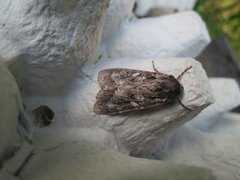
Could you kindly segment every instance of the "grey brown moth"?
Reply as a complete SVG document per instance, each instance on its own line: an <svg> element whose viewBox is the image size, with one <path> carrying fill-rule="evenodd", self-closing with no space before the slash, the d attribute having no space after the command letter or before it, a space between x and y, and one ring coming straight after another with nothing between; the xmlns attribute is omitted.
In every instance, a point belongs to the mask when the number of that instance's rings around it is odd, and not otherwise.
<svg viewBox="0 0 240 180"><path fill-rule="evenodd" d="M193 66L186 68L176 79L174 76L162 73L158 71L155 66L153 61L153 68L155 72L146 71L130 69L121 68L107 69L100 71L98 75L98 81L100 86L100 90L96 97L96 102L94 106L94 112L97 114L107 114L111 115L124 113L134 111L139 111L145 109L149 109L157 107L163 107L169 105L173 103L177 100L184 108L190 110L181 102L179 97L183 91L183 87L178 80Z"/></svg>

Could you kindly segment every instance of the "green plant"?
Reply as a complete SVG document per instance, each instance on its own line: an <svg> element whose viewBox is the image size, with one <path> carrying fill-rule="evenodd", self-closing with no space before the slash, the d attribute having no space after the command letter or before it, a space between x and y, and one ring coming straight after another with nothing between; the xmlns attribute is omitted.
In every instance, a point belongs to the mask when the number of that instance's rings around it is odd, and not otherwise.
<svg viewBox="0 0 240 180"><path fill-rule="evenodd" d="M216 0L199 0L196 5L195 10L199 12L199 13L205 21L207 25L212 38L218 37L224 35L226 35L230 40L233 46L238 52L240 55L240 0L220 0L222 1Z"/></svg>

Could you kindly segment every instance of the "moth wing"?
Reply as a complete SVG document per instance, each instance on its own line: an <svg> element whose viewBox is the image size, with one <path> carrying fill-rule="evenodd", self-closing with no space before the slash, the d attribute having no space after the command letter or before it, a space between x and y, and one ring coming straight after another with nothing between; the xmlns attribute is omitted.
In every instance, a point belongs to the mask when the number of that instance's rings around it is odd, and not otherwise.
<svg viewBox="0 0 240 180"><path fill-rule="evenodd" d="M97 96L97 100L94 106L94 112L97 114L106 114L110 115L121 114L129 112L143 110L148 109L152 110L157 108L164 107L166 106L166 102L160 100L157 102L146 104L143 106L140 105L133 101L131 101L123 103L115 103L111 100L111 96L105 91L99 91L98 95Z"/></svg>
<svg viewBox="0 0 240 180"><path fill-rule="evenodd" d="M115 86L115 82L113 81L112 76L114 73L118 73L122 70L120 69L107 69L100 71L98 74L98 82L99 84L101 89L104 89L108 87L109 88L111 86Z"/></svg>
<svg viewBox="0 0 240 180"><path fill-rule="evenodd" d="M106 69L99 72L98 77L98 81L101 89L105 89L104 90L116 88L117 85L118 87L120 83L121 84L128 82L128 80L133 78L137 76L139 78L154 78L154 76L156 73L148 71L137 70L133 69L115 68L111 69Z"/></svg>
<svg viewBox="0 0 240 180"><path fill-rule="evenodd" d="M169 103L167 98L162 99L158 97L138 97L139 94L144 96L141 90L139 92L136 90L147 82L151 81L155 81L156 77L156 73L147 71L134 70L130 69L120 69L117 68L113 69L106 69L99 72L98 79L101 90L98 93L96 98L97 100L94 106L94 112L97 114L118 114L127 112L140 110L147 109L151 109L151 108L164 106ZM152 95L151 93L147 93L148 95ZM140 82L145 79L146 81Z"/></svg>
<svg viewBox="0 0 240 180"><path fill-rule="evenodd" d="M93 109L96 114L110 114L111 112L111 108L107 107L110 105L108 105L111 100L111 96L112 98L113 94L110 94L114 92L109 91L109 93L108 93L105 91L100 90L97 95L95 104L94 105L94 109Z"/></svg>

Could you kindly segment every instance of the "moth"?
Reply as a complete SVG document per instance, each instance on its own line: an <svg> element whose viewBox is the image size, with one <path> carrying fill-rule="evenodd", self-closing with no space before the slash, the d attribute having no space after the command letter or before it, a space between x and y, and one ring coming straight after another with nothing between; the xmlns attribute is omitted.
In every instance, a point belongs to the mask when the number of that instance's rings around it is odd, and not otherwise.
<svg viewBox="0 0 240 180"><path fill-rule="evenodd" d="M106 69L99 72L98 77L98 81L100 86L100 90L96 97L96 102L93 109L96 114L106 114L111 115L125 113L133 111L137 111L159 107L159 108L173 103L177 100L185 109L190 110L181 102L180 97L184 89L179 80L192 66L188 67L176 78L174 76L162 73L157 70L155 66L153 60L152 63L154 72L131 69L120 68Z"/></svg>

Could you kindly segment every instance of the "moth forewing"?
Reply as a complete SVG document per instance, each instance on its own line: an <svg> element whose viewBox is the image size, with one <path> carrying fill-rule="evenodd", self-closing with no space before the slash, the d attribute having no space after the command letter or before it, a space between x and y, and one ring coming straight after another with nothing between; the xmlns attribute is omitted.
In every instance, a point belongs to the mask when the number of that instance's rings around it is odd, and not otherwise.
<svg viewBox="0 0 240 180"><path fill-rule="evenodd" d="M98 93L96 98L96 102L94 106L94 112L97 114L119 114L134 111L139 111L145 109L150 109L154 107L162 107L170 104L177 100L185 107L180 101L179 96L182 92L183 88L179 81L171 75L164 74L156 70L153 62L153 67L155 72L146 71L131 69L120 68L110 69L106 69L99 72L98 79L100 87L100 91ZM191 68L189 68L179 75L179 79L186 72Z"/></svg>

